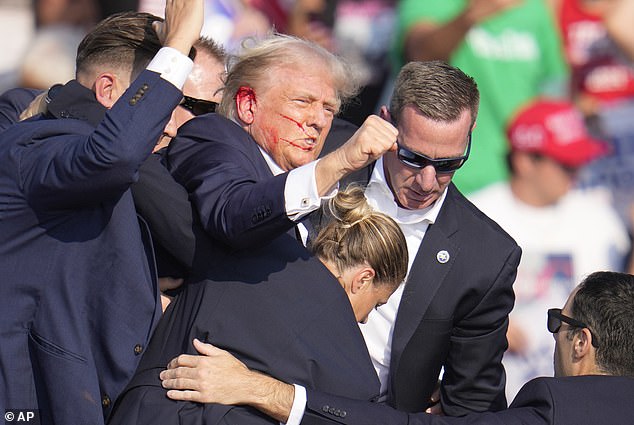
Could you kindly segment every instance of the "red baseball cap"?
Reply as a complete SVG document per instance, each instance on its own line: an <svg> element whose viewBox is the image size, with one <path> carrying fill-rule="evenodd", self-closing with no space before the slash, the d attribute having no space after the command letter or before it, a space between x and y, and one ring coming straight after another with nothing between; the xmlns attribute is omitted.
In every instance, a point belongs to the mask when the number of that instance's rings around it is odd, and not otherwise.
<svg viewBox="0 0 634 425"><path fill-rule="evenodd" d="M607 153L609 150L606 144L590 137L588 133L581 113L570 103L565 101L545 99L540 98L524 106L516 113L507 130L507 134L512 151L535 152L551 158L563 165L573 167L579 167Z"/></svg>

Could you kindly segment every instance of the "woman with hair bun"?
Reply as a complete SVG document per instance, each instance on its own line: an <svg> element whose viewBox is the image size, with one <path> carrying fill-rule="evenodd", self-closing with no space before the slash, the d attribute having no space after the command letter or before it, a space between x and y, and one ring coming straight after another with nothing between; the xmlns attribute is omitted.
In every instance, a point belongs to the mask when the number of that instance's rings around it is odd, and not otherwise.
<svg viewBox="0 0 634 425"><path fill-rule="evenodd" d="M405 239L398 225L387 215L373 210L367 203L361 187L353 186L340 193L329 201L329 212L332 219L318 234L310 249L339 280L348 296L358 322L364 323L372 309L387 302L389 297L404 279L407 272L408 256Z"/></svg>
<svg viewBox="0 0 634 425"><path fill-rule="evenodd" d="M158 376L170 361L187 368L187 378L180 381L189 391L204 387L206 379L214 379L205 374L205 355L199 355L203 340L231 352L249 367L304 387L362 400L370 400L379 395L379 382L357 323L365 320L372 309L385 302L406 276L408 259L405 239L398 226L388 215L371 210L360 187L351 187L330 199L325 216L330 219L311 244L313 255L287 233L261 248L229 254L224 250L206 254L210 264L204 275L186 284L169 306L144 354L134 378L115 407L108 425L176 424L260 424L277 423L249 407L198 403L169 400ZM176 398L187 392L171 391Z"/></svg>

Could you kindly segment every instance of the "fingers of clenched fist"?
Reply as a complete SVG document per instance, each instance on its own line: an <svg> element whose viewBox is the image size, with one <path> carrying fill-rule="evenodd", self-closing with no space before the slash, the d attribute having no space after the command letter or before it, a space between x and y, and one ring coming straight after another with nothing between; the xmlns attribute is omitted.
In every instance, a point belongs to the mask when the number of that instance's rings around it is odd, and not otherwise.
<svg viewBox="0 0 634 425"><path fill-rule="evenodd" d="M395 149L395 144L398 134L398 130L389 122L375 115L370 115L349 141L343 146L347 162L355 169L362 168L370 162L375 160L386 152Z"/></svg>

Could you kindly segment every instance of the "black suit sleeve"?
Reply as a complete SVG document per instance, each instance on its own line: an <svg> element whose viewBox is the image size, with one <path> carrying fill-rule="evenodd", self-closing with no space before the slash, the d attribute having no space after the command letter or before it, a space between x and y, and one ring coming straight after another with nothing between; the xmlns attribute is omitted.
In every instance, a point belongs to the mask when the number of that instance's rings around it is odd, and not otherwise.
<svg viewBox="0 0 634 425"><path fill-rule="evenodd" d="M209 114L192 119L181 127L177 136L169 145L167 159L168 168L176 180L184 186L207 234L213 239L236 249L251 248L264 245L294 227L295 223L288 218L285 208L284 190L288 173L273 176L256 144L245 131L235 124L216 114Z"/></svg>
<svg viewBox="0 0 634 425"><path fill-rule="evenodd" d="M153 154L139 167L139 180L131 186L134 201L137 211L149 225L154 243L166 251L185 269L190 269L193 260L195 245L192 211L187 192L182 186L175 181L167 169L162 165L159 154ZM159 270L159 275L173 275L169 273L163 273Z"/></svg>
<svg viewBox="0 0 634 425"><path fill-rule="evenodd" d="M301 425L323 425L334 424L357 425L527 425L544 425L552 423L552 399L546 385L532 381L521 390L511 408L500 412L492 412L474 413L461 417L436 416L424 413L405 413L383 404L357 400L335 396L307 389L307 403L305 413Z"/></svg>

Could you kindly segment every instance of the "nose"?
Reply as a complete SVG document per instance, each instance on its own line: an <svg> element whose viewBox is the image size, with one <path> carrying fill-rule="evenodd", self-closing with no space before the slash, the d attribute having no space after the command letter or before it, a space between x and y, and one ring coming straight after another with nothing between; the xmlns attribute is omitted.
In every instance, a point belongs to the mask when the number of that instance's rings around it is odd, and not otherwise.
<svg viewBox="0 0 634 425"><path fill-rule="evenodd" d="M170 119L166 125L164 129L163 134L171 138L175 137L178 129L176 122L175 115L173 111Z"/></svg>
<svg viewBox="0 0 634 425"><path fill-rule="evenodd" d="M432 191L435 187L437 182L436 175L436 170L432 165L428 165L419 170L416 176L416 182L424 192L428 192Z"/></svg>
<svg viewBox="0 0 634 425"><path fill-rule="evenodd" d="M311 110L307 121L307 125L316 128L320 130L326 127L331 119L329 115L322 105L314 104Z"/></svg>

